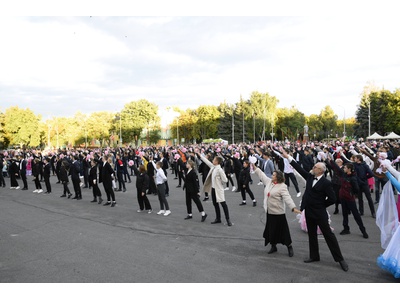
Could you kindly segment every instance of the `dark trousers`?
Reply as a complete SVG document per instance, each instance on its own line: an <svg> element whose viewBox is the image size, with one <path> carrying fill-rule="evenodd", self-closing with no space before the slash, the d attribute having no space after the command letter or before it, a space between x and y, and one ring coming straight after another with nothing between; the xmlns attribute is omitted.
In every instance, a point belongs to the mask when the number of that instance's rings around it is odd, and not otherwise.
<svg viewBox="0 0 400 300"><path fill-rule="evenodd" d="M169 210L169 206L165 195L165 183L162 183L157 185L157 191L160 204L160 209L163 210Z"/></svg>
<svg viewBox="0 0 400 300"><path fill-rule="evenodd" d="M224 211L225 217L228 222L229 218L230 220L228 207L225 201L217 203L215 190L213 187L211 193L212 199L216 214L216 220L221 220L221 214L219 205L220 203Z"/></svg>
<svg viewBox="0 0 400 300"><path fill-rule="evenodd" d="M10 185L11 187L15 187L19 186L18 182L16 178L16 175L13 173L9 173L10 177Z"/></svg>
<svg viewBox="0 0 400 300"><path fill-rule="evenodd" d="M89 186L88 177L88 173L89 169L85 169L87 168L83 169L84 184L86 188L87 187Z"/></svg>
<svg viewBox="0 0 400 300"><path fill-rule="evenodd" d="M71 193L68 186L68 182L63 182L63 189L64 187L63 194L66 195L68 193L69 196Z"/></svg>
<svg viewBox="0 0 400 300"><path fill-rule="evenodd" d="M0 170L0 185L4 187L5 187L6 183L5 185L5 182L2 170Z"/></svg>
<svg viewBox="0 0 400 300"><path fill-rule="evenodd" d="M307 215L307 210L305 211L306 217L307 228L309 240L309 250L311 259L319 260L320 258L319 254L319 250L317 230L318 225L324 237L328 247L335 261L338 262L344 260L337 240L328 223L328 217L319 219L309 218Z"/></svg>
<svg viewBox="0 0 400 300"><path fill-rule="evenodd" d="M339 197L339 193L341 185L335 184L333 184L333 189L335 193L336 197L335 208L335 210L338 210L338 207L341 202Z"/></svg>
<svg viewBox="0 0 400 300"><path fill-rule="evenodd" d="M290 183L289 179L291 180L295 188L297 193L301 192L300 191L299 189L297 180L294 173L284 173L285 179L285 183L289 189L290 185Z"/></svg>
<svg viewBox="0 0 400 300"><path fill-rule="evenodd" d="M143 192L144 195L142 195L142 193L141 189L137 189L137 197L139 205L140 210L145 210L143 209L149 210L153 209L152 208L150 203L147 197L146 192Z"/></svg>
<svg viewBox="0 0 400 300"><path fill-rule="evenodd" d="M249 185L246 185L245 189L244 187L243 189L243 185L241 185L241 190L242 200L245 201L246 201L246 193L248 193L252 201L253 200L255 199L253 192L251 190Z"/></svg>
<svg viewBox="0 0 400 300"><path fill-rule="evenodd" d="M131 179L129 173L127 169L125 169L123 170L124 178L125 183L127 180L127 176L130 183L131 181Z"/></svg>
<svg viewBox="0 0 400 300"><path fill-rule="evenodd" d="M232 178L230 173L225 173L228 180L227 185L227 187L229 187L229 183L231 183L232 186L236 186L235 185Z"/></svg>
<svg viewBox="0 0 400 300"><path fill-rule="evenodd" d="M112 187L112 183L110 186L106 185L103 183L103 186L107 196L107 202L110 202L112 198L112 201L115 202L115 194Z"/></svg>
<svg viewBox="0 0 400 300"><path fill-rule="evenodd" d="M241 184L239 182L240 170L236 171L235 170L235 175L237 182L237 191L241 191L242 189Z"/></svg>
<svg viewBox="0 0 400 300"><path fill-rule="evenodd" d="M97 183L92 185L92 190L93 196L96 200L96 197L100 197L102 196L101 192Z"/></svg>
<svg viewBox="0 0 400 300"><path fill-rule="evenodd" d="M365 194L370 208L371 214L375 214L375 210L373 201L371 195L370 190L368 184L364 184L366 185L359 185L359 191L358 195L359 209L360 214L363 215L364 213L363 192Z"/></svg>
<svg viewBox="0 0 400 300"><path fill-rule="evenodd" d="M27 189L28 187L27 179L26 174L27 173L21 172L21 178L23 182L23 184L24 186L22 187Z"/></svg>
<svg viewBox="0 0 400 300"><path fill-rule="evenodd" d="M123 179L123 173L121 172L117 172L117 176L119 187L120 192L121 191L123 187L124 191L126 189L124 180Z"/></svg>
<svg viewBox="0 0 400 300"><path fill-rule="evenodd" d="M38 190L42 189L41 184L39 178L39 176L35 177L35 181L34 179L36 189Z"/></svg>
<svg viewBox="0 0 400 300"><path fill-rule="evenodd" d="M78 179L72 179L73 186L75 194L75 197L81 198L82 197L81 193L80 180Z"/></svg>
<svg viewBox="0 0 400 300"><path fill-rule="evenodd" d="M50 178L45 176L44 178L46 189L47 192L51 193L51 191Z"/></svg>
<svg viewBox="0 0 400 300"><path fill-rule="evenodd" d="M203 212L204 210L199 198L198 194L186 192L186 202L187 212L188 214L192 214L192 199L196 205L199 212Z"/></svg>
<svg viewBox="0 0 400 300"><path fill-rule="evenodd" d="M366 232L365 231L365 227L364 227L362 219L358 211L357 206L355 201L350 201L342 200L342 208L343 222L343 226L345 230L350 230L350 228L348 224L349 214L350 210L352 214L362 233Z"/></svg>
<svg viewBox="0 0 400 300"><path fill-rule="evenodd" d="M388 182L388 179L386 177L382 178L375 177L375 201L378 202L379 202L380 198L380 194L383 189L384 185Z"/></svg>

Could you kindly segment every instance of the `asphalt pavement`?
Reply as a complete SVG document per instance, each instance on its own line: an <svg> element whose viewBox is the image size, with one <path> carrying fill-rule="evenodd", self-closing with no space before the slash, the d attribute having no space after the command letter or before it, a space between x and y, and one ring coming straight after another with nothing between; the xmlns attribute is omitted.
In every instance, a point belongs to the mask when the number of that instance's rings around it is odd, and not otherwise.
<svg viewBox="0 0 400 300"><path fill-rule="evenodd" d="M193 202L193 219L183 220L187 216L184 190L176 187L178 183L169 169L168 178L170 193L168 200L172 212L170 216L157 215L160 206L156 195L148 195L154 213L137 213L138 206L135 185L136 177L132 177L132 183L126 183L127 192L116 192L117 207L111 207L89 202L93 199L91 189L82 189L83 200L74 200L60 197L62 189L55 176L51 176L52 193L48 195L33 193L34 187L33 177L28 177L29 190L10 190L10 178L6 178L6 188L0 188L0 283L7 283L400 283L392 275L377 266L376 259L384 251L380 244L380 232L366 205L363 220L369 236L368 240L363 238L354 219L350 216L350 235L338 235L342 228L342 214L333 215L334 206L329 207L333 228L350 270L345 273L333 259L322 235L319 239L321 261L307 264L302 261L308 258L308 236L301 229L295 214L288 211L287 216L293 242L294 256L289 258L286 246L278 245L278 253L267 254L270 246L265 247L262 235L265 225L265 214L262 206L263 188L254 174L251 188L257 200L257 206L253 207L247 194L248 205L240 207L241 195L230 190L225 192L233 226L229 227L223 220L222 224L210 224L215 218L215 212L211 201L201 201L208 216L205 222L201 223L201 216ZM300 201L292 184L289 189L297 206ZM300 190L304 192L304 183L299 179ZM101 186L104 200L106 194Z"/></svg>

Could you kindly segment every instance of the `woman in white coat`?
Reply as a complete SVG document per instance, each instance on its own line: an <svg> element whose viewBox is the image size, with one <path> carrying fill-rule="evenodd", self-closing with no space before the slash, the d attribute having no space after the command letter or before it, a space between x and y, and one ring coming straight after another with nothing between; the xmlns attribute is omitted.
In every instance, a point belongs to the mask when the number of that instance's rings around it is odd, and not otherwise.
<svg viewBox="0 0 400 300"><path fill-rule="evenodd" d="M228 226L233 226L230 220L228 207L225 201L224 190L224 186L228 181L224 171L221 167L221 165L223 158L219 156L215 156L212 163L203 155L200 154L198 149L195 149L195 152L200 160L211 168L204 183L203 188L204 192L211 193L212 199L216 214L216 219L211 224L221 223L221 214L219 205L221 205L223 209Z"/></svg>
<svg viewBox="0 0 400 300"><path fill-rule="evenodd" d="M264 207L266 214L266 224L263 236L265 240L265 247L271 242L271 248L268 254L277 252L276 244L280 243L287 246L289 257L294 255L290 233L285 213L286 207L287 205L291 211L295 213L301 213L296 207L296 206L288 191L287 187L285 183L285 178L282 172L277 170L272 173L272 178L267 177L264 172L253 164L253 169L265 186L264 191Z"/></svg>

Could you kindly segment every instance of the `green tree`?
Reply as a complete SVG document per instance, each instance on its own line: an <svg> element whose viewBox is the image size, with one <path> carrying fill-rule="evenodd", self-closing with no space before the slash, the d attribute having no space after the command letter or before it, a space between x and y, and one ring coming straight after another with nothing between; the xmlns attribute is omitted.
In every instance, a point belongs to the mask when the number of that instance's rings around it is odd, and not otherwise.
<svg viewBox="0 0 400 300"><path fill-rule="evenodd" d="M337 131L337 116L333 110L330 106L326 106L322 109L320 113L320 117L322 125L322 132L320 132L320 137L324 138L326 137L331 138L335 136Z"/></svg>
<svg viewBox="0 0 400 300"><path fill-rule="evenodd" d="M303 133L306 119L303 113L299 111L296 107L292 106L291 108L284 108L278 109L278 116L277 127L278 129L277 134L277 138L283 140L288 139L294 141L298 139L300 133Z"/></svg>
<svg viewBox="0 0 400 300"><path fill-rule="evenodd" d="M137 146L138 139L141 135L143 129L148 128L146 129L154 128L158 125L159 129L160 118L158 115L158 107L156 104L152 103L145 99L140 100L131 102L126 104L120 113L121 118L121 123L122 137L124 142L130 142L135 141ZM118 128L119 130L119 120L115 119L114 124L114 130Z"/></svg>
<svg viewBox="0 0 400 300"><path fill-rule="evenodd" d="M11 107L5 111L4 122L4 127L5 137L9 140L11 145L18 145L21 147L25 146L28 147L35 147L39 146L41 141L39 124L41 117L36 115L29 109L22 109L17 106L13 106L15 107Z"/></svg>
<svg viewBox="0 0 400 300"><path fill-rule="evenodd" d="M95 112L91 114L87 119L86 124L85 122L87 133L89 140L95 139L99 141L101 147L108 142L111 133L112 123L114 119L115 115L110 112L103 111L101 112Z"/></svg>

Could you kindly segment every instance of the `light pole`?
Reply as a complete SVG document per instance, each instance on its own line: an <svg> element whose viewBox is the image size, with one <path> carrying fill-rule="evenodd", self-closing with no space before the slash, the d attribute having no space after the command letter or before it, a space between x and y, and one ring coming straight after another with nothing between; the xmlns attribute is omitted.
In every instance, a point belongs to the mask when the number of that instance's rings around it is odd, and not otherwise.
<svg viewBox="0 0 400 300"><path fill-rule="evenodd" d="M178 116L176 120L177 122L177 144L179 144L179 128L178 125L179 127L178 120Z"/></svg>
<svg viewBox="0 0 400 300"><path fill-rule="evenodd" d="M339 105L338 106L343 108L344 113L343 122L343 129L344 127L343 132L343 137L347 136L346 135L346 132L345 121L346 123L345 119L346 121L345 116L345 108L343 106Z"/></svg>
<svg viewBox="0 0 400 300"><path fill-rule="evenodd" d="M242 128L243 126L242 130L242 134L243 136L242 141L244 144L245 139L244 124L244 110L242 113Z"/></svg>
<svg viewBox="0 0 400 300"><path fill-rule="evenodd" d="M369 98L368 107L368 136L372 135L371 134L370 127L371 129L371 116L370 109L370 105L371 103Z"/></svg>
<svg viewBox="0 0 400 300"><path fill-rule="evenodd" d="M234 125L235 127L234 122L234 108L232 108L232 144L234 144Z"/></svg>
<svg viewBox="0 0 400 300"><path fill-rule="evenodd" d="M253 139L255 145L255 113L253 110Z"/></svg>
<svg viewBox="0 0 400 300"><path fill-rule="evenodd" d="M115 117L115 120L119 120L120 129L119 130L119 142L122 147L122 131L121 127L122 129L121 123L122 125L122 117L120 113L119 115Z"/></svg>

